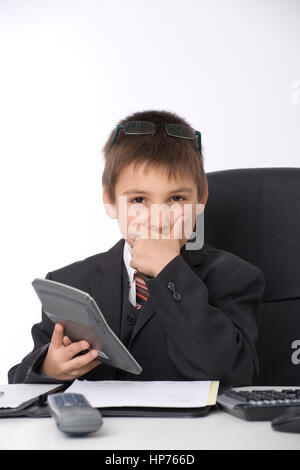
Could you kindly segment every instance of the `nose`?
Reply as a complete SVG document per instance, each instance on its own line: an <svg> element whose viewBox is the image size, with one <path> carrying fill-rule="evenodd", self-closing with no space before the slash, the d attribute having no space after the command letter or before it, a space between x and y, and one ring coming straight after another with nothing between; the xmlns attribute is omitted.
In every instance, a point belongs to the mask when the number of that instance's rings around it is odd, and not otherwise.
<svg viewBox="0 0 300 470"><path fill-rule="evenodd" d="M169 227L170 221L170 210L167 204L156 204L151 207L151 209L148 221L148 226L154 230L161 232L165 230Z"/></svg>

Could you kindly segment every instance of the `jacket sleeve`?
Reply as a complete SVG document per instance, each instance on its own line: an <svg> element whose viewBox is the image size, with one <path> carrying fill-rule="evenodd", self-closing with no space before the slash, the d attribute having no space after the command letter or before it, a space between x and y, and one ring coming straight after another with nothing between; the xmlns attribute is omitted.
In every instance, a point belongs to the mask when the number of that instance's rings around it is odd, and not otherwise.
<svg viewBox="0 0 300 470"><path fill-rule="evenodd" d="M39 368L45 357L46 356L51 339L54 327L54 323L50 320L42 309L42 321L32 326L31 332L34 344L33 350L23 358L23 360L18 364L12 367L8 372L8 383L64 383L64 381L58 380L48 376L39 373ZM47 273L46 279L51 279L51 274Z"/></svg>
<svg viewBox="0 0 300 470"><path fill-rule="evenodd" d="M146 280L152 302L157 313L162 328L165 332L169 357L182 375L188 380L203 380L203 376L210 380L219 380L231 386L251 385L256 379L259 371L256 348L257 336L256 314L265 289L265 281L262 271L249 263L234 269L224 277L216 276L209 286L205 284L189 265L182 256L178 255L165 266L155 278Z"/></svg>

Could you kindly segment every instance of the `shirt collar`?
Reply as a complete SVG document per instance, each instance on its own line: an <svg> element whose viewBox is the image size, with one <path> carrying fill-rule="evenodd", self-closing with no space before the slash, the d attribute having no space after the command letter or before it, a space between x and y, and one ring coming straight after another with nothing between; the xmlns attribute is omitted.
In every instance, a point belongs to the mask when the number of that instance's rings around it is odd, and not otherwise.
<svg viewBox="0 0 300 470"><path fill-rule="evenodd" d="M130 246L126 240L125 240L123 252L123 258L127 271L128 275L129 285L130 287L134 281L134 274L136 270L131 266L130 267L131 256L131 252L132 250Z"/></svg>

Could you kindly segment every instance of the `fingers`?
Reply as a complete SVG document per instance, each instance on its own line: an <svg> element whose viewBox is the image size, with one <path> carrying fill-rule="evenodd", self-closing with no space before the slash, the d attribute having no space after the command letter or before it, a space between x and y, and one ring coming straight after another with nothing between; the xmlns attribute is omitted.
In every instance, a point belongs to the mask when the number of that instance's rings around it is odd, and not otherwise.
<svg viewBox="0 0 300 470"><path fill-rule="evenodd" d="M90 345L87 341L83 340L81 341L73 342L65 347L63 352L64 360L67 361L71 359L77 354L89 348L91 346Z"/></svg>
<svg viewBox="0 0 300 470"><path fill-rule="evenodd" d="M89 348L90 344L85 340L74 342L71 341L68 336L63 335L64 328L62 324L56 323L53 333L52 337L51 342L52 347L57 350L64 346L63 351L63 357L65 361L70 360L74 356L79 353Z"/></svg>
<svg viewBox="0 0 300 470"><path fill-rule="evenodd" d="M65 372L72 377L79 377L85 374L97 366L101 364L101 362L98 355L98 351L92 350L87 353L81 356L72 359L65 364Z"/></svg>
<svg viewBox="0 0 300 470"><path fill-rule="evenodd" d="M67 336L64 336L63 339L63 345L65 346L69 346L72 342Z"/></svg>
<svg viewBox="0 0 300 470"><path fill-rule="evenodd" d="M58 323L56 323L54 328L51 340L51 345L53 348L54 349L58 349L62 346L63 342L63 334L64 328L62 324Z"/></svg>
<svg viewBox="0 0 300 470"><path fill-rule="evenodd" d="M87 365L92 361L99 357L98 351L97 351L93 349L83 355L79 356L78 356L74 358L69 361L69 366L73 369L79 369L86 366Z"/></svg>
<svg viewBox="0 0 300 470"><path fill-rule="evenodd" d="M63 335L64 329L63 325L59 323L56 323L53 332L51 340L51 347L55 350L60 350L64 345L62 352L64 361L67 361L73 358L77 354L89 348L90 344L85 340L74 342L71 341L68 337Z"/></svg>
<svg viewBox="0 0 300 470"><path fill-rule="evenodd" d="M100 359L95 359L91 361L91 362L84 366L78 369L74 369L71 371L71 375L74 377L78 377L82 376L86 374L96 367L100 365L101 363Z"/></svg>
<svg viewBox="0 0 300 470"><path fill-rule="evenodd" d="M57 323L54 327L53 332L47 354L41 366L42 373L60 380L71 380L77 377L80 377L101 364L98 351L94 349L92 349L86 353L78 356L78 354L90 348L89 342L84 340L72 342L68 336L64 335L64 327L61 323Z"/></svg>

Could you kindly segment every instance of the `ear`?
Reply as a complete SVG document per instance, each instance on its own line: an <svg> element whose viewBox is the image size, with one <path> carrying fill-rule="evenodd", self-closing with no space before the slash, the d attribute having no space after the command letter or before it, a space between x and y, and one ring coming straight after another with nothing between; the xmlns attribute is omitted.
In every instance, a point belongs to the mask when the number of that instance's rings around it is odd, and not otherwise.
<svg viewBox="0 0 300 470"><path fill-rule="evenodd" d="M111 202L108 196L107 191L105 187L103 187L103 202L107 213L110 218L115 219L117 218L116 210L114 205Z"/></svg>

